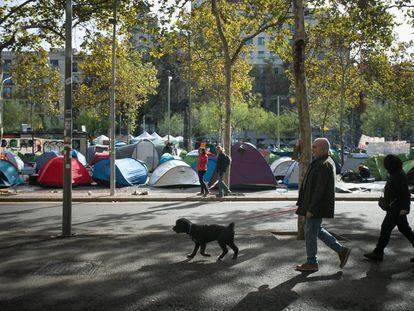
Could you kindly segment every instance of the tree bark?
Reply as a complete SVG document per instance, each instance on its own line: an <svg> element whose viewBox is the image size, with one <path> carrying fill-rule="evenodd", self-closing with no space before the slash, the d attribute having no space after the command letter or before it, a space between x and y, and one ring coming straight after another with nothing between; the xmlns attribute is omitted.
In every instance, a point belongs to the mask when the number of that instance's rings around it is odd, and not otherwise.
<svg viewBox="0 0 414 311"><path fill-rule="evenodd" d="M299 140L300 153L299 164L299 188L303 180L304 176L311 161L311 125L307 89L306 84L305 57L306 35L304 20L304 7L303 0L294 0L293 4L295 24L295 31L293 48L294 66L295 94L296 102L298 106L300 139ZM304 216L298 216L298 232L297 239L304 239Z"/></svg>

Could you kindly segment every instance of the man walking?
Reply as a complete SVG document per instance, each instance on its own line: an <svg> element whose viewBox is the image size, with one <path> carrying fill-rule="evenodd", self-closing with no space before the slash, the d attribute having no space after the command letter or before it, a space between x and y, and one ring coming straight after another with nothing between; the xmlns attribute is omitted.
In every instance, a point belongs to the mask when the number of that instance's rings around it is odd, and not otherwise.
<svg viewBox="0 0 414 311"><path fill-rule="evenodd" d="M322 218L334 218L335 184L335 165L333 161L329 156L330 144L326 138L317 138L312 145L312 150L314 158L307 171L299 191L299 198L297 204L298 208L296 213L306 217L305 226L305 240L307 257L307 261L303 264L296 266L296 271L318 271L317 248L317 238L321 239L325 244L338 253L340 261L340 268L343 268L347 262L351 249L344 246L337 241L335 237L322 227Z"/></svg>
<svg viewBox="0 0 414 311"><path fill-rule="evenodd" d="M231 192L228 187L223 180L223 176L227 170L228 167L230 163L230 161L229 157L225 154L224 149L219 144L217 147L216 145L217 157L216 170L218 183L219 191L219 195L218 193L217 197L221 197L229 195Z"/></svg>

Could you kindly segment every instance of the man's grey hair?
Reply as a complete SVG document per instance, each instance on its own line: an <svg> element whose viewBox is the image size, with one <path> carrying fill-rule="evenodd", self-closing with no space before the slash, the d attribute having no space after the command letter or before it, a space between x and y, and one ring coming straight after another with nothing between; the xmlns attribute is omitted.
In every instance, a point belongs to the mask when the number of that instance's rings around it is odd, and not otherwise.
<svg viewBox="0 0 414 311"><path fill-rule="evenodd" d="M327 152L325 153L329 153L330 147L330 143L328 139L326 138L318 138L314 140L316 141L314 142L318 141L322 142L322 146L323 146L325 151Z"/></svg>

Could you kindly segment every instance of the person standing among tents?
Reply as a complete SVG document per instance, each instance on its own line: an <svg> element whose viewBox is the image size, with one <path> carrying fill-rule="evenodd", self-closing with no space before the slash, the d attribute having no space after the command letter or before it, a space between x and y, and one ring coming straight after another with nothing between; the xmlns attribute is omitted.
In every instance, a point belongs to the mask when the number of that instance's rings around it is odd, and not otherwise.
<svg viewBox="0 0 414 311"><path fill-rule="evenodd" d="M305 240L307 257L307 261L303 264L296 266L295 270L300 271L318 271L317 248L317 238L321 239L326 245L338 253L340 264L340 269L344 267L352 250L344 246L333 236L321 226L323 218L334 218L335 192L335 165L333 161L329 156L330 144L326 138L318 138L313 142L312 151L314 158L309 167L301 184L299 191L299 196L297 204L298 208L296 213L306 217L305 226Z"/></svg>
<svg viewBox="0 0 414 311"><path fill-rule="evenodd" d="M167 153L172 154L170 155L174 155L173 148L173 146L171 142L167 141L165 144L165 145L162 151L162 154Z"/></svg>
<svg viewBox="0 0 414 311"><path fill-rule="evenodd" d="M205 148L199 148L198 153L198 157L196 169L198 174L199 180L201 187L201 191L197 194L199 195L203 195L205 198L210 192L206 184L203 179L205 174L207 170L208 158Z"/></svg>
<svg viewBox="0 0 414 311"><path fill-rule="evenodd" d="M218 184L219 189L219 193L216 197L222 197L231 194L231 192L228 187L223 180L223 176L226 172L228 167L230 164L230 159L225 153L224 148L223 148L219 145L216 146L217 156L217 160L216 169Z"/></svg>
<svg viewBox="0 0 414 311"><path fill-rule="evenodd" d="M389 241L392 230L397 226L399 231L407 238L414 248L414 234L408 223L407 216L410 210L410 194L408 186L407 177L403 169L403 165L401 160L398 156L390 154L385 157L383 162L385 168L389 174L389 178L384 188L384 195L381 207L386 211L386 215L382 223L380 234L376 247L372 252L364 254L365 257L371 260L382 261L385 247L386 247ZM414 262L414 258L412 258L410 262Z"/></svg>

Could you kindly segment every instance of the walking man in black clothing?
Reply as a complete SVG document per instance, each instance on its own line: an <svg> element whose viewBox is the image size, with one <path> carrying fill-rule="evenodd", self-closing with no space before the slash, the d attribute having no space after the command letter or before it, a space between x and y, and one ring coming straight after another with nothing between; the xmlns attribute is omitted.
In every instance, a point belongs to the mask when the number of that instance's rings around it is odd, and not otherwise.
<svg viewBox="0 0 414 311"><path fill-rule="evenodd" d="M231 194L231 192L226 184L223 180L223 176L227 170L227 169L230 164L230 158L225 154L224 149L219 144L216 148L217 154L217 159L216 170L219 189L219 193L216 197L222 197Z"/></svg>

